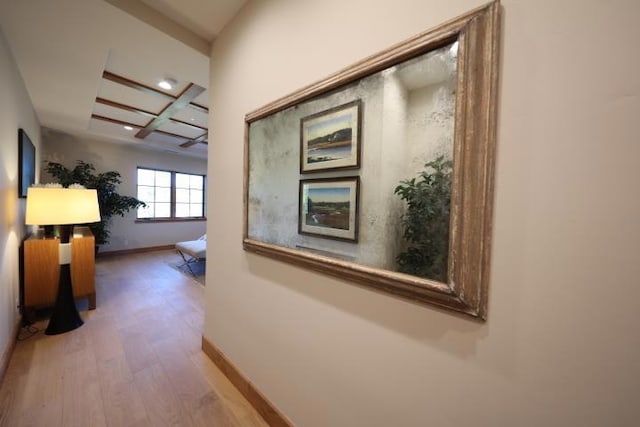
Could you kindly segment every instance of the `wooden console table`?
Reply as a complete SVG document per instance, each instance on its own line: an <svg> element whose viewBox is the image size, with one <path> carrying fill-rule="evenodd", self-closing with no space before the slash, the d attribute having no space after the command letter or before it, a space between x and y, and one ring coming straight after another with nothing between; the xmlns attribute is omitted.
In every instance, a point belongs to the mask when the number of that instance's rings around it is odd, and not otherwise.
<svg viewBox="0 0 640 427"><path fill-rule="evenodd" d="M31 236L24 241L24 306L29 309L52 306L55 304L60 271L58 260L59 240L55 238L44 238L44 232L40 231L36 234ZM95 239L89 228L75 226L70 240L72 247L71 273L73 292L76 300L84 298L88 299L89 309L96 309L95 272Z"/></svg>

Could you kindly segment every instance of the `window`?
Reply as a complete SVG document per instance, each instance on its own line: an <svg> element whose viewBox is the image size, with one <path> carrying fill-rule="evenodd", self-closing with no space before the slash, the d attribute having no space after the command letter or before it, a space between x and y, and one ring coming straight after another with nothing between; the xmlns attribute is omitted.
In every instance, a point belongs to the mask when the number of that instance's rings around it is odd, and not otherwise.
<svg viewBox="0 0 640 427"><path fill-rule="evenodd" d="M137 219L181 219L204 218L204 188L205 176L168 171L142 168L138 168L137 175L137 198L146 203L146 207L138 208Z"/></svg>

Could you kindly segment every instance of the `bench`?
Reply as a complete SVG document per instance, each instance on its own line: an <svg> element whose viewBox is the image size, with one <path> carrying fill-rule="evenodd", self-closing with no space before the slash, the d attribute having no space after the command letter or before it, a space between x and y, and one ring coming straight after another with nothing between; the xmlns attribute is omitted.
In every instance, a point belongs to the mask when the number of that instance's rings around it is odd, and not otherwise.
<svg viewBox="0 0 640 427"><path fill-rule="evenodd" d="M195 240L179 242L174 245L177 251L185 262L178 267L186 266L190 270L191 274L195 276L195 274L191 267L191 264L197 262L202 261L206 259L206 234Z"/></svg>

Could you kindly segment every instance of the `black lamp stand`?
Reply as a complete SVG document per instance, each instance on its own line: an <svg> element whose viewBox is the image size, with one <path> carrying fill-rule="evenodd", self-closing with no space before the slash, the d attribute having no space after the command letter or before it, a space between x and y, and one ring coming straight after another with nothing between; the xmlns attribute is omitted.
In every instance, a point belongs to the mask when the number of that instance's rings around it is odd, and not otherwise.
<svg viewBox="0 0 640 427"><path fill-rule="evenodd" d="M75 303L71 279L70 263L68 262L60 265L60 273L58 289L56 301L53 312L48 325L45 331L46 335L55 335L67 332L75 329L83 325L83 321L80 316ZM69 244L72 225L61 225L59 229L60 231L60 244Z"/></svg>

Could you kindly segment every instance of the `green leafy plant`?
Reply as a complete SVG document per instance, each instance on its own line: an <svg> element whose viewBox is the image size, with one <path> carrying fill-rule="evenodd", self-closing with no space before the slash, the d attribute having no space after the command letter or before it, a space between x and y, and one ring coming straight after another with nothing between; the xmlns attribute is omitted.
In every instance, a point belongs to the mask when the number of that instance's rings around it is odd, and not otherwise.
<svg viewBox="0 0 640 427"><path fill-rule="evenodd" d="M402 217L403 237L407 243L407 249L395 258L401 272L440 281L446 281L448 260L452 161L441 156L425 164L425 168L418 177L402 181L393 192L408 204L406 212Z"/></svg>
<svg viewBox="0 0 640 427"><path fill-rule="evenodd" d="M112 171L97 174L93 164L78 160L74 169L70 169L59 163L46 161L45 171L56 179L64 188L72 184L80 184L89 189L96 189L102 222L88 224L95 237L96 245L108 244L110 235L109 225L112 217L118 215L123 217L128 211L146 205L141 201L133 197L120 195L117 191L118 185L122 183L120 172Z"/></svg>

